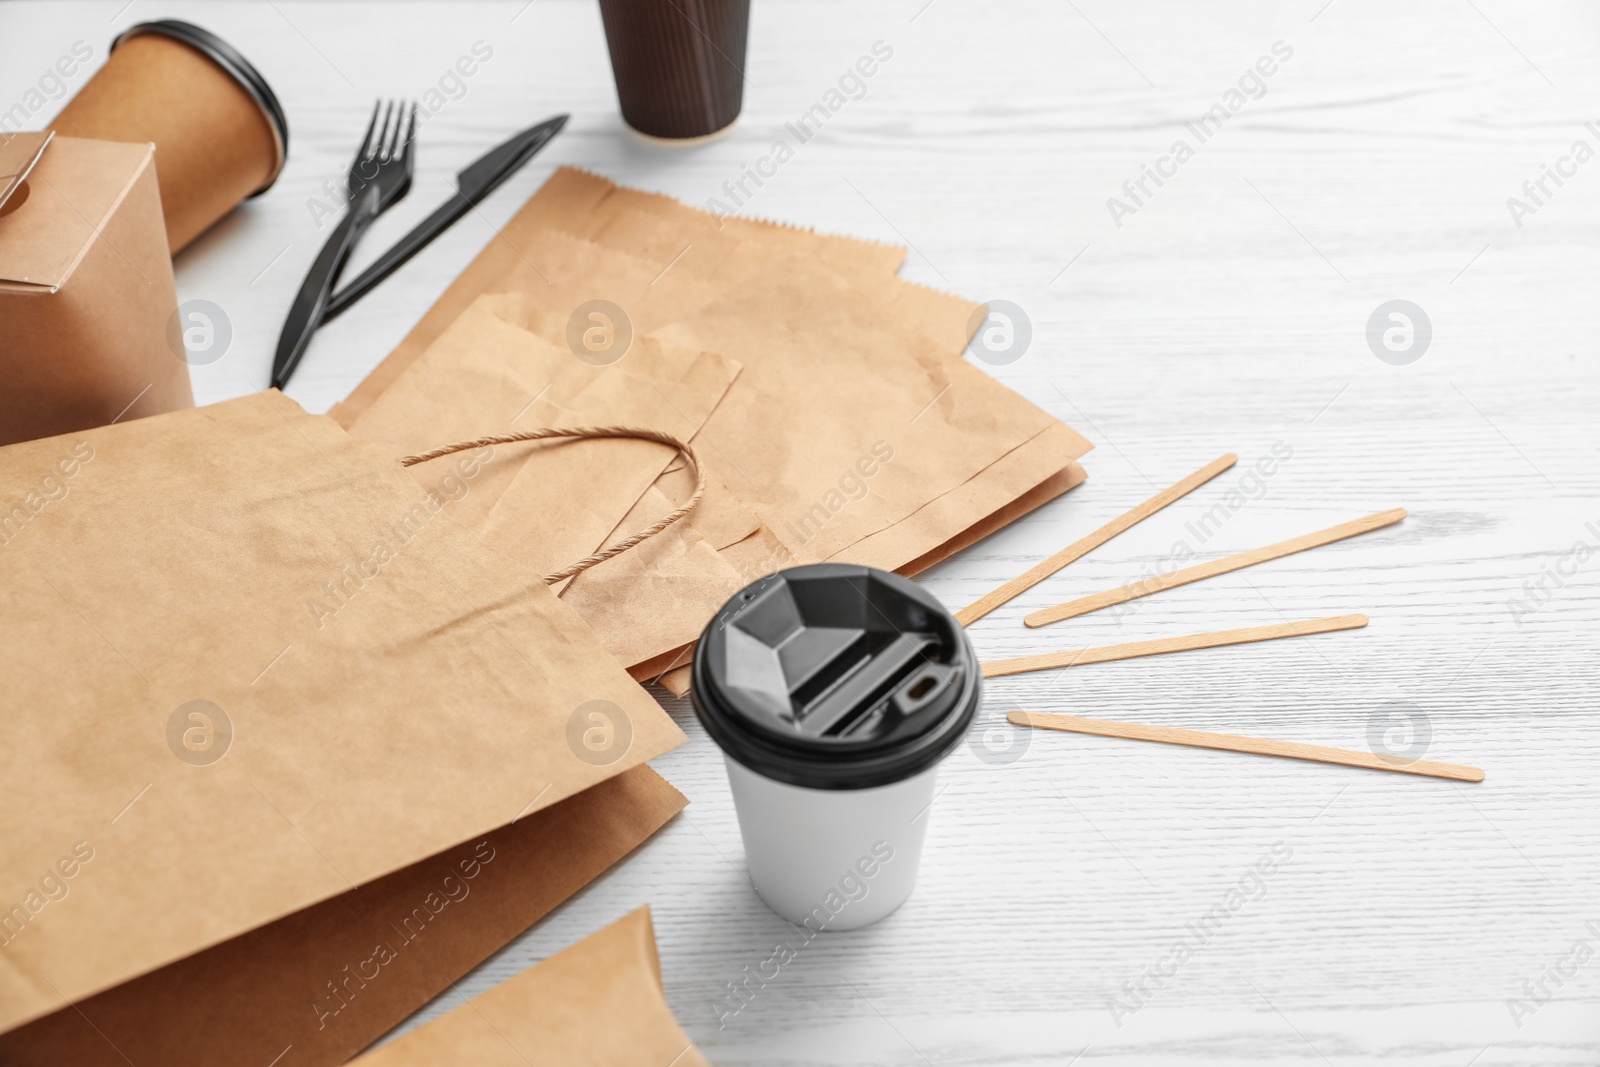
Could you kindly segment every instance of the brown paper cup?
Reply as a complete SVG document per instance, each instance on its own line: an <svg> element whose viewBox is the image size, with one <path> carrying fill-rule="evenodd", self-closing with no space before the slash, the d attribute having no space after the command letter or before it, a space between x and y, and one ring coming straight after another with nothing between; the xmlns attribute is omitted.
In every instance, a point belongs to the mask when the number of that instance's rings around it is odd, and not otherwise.
<svg viewBox="0 0 1600 1067"><path fill-rule="evenodd" d="M153 142L157 147L157 174L171 252L177 253L246 198L264 192L276 178L286 159L288 132L286 117L271 89L251 64L227 43L202 28L174 19L135 25L114 39L108 61L56 117L52 128L68 136L132 142Z"/></svg>
<svg viewBox="0 0 1600 1067"><path fill-rule="evenodd" d="M729 127L741 111L750 0L599 0L623 119L633 130L648 137L680 141L708 136Z"/></svg>

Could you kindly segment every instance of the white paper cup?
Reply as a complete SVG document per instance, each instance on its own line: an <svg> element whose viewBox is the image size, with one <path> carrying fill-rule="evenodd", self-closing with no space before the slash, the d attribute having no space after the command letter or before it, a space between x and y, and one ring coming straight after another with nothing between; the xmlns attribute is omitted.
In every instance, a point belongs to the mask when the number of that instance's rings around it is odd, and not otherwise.
<svg viewBox="0 0 1600 1067"><path fill-rule="evenodd" d="M900 576L859 566L824 564L786 570L753 584L730 601L706 629L696 650L693 689L695 709L710 735L723 749L752 882L761 898L781 917L817 932L851 930L876 922L900 907L914 888L940 761L960 742L980 702L981 672L960 624L932 597Z"/></svg>
<svg viewBox="0 0 1600 1067"><path fill-rule="evenodd" d="M858 929L889 915L905 901L914 888L937 771L936 766L893 785L857 790L808 789L766 778L728 757L727 770L742 833L750 876L761 898L782 918L817 931Z"/></svg>

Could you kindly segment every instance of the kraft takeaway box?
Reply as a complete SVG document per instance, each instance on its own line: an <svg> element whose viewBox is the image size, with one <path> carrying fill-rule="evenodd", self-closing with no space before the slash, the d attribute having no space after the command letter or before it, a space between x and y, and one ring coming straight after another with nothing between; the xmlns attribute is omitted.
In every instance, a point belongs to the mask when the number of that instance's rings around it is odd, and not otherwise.
<svg viewBox="0 0 1600 1067"><path fill-rule="evenodd" d="M176 309L175 288L150 146L73 138L43 133L0 135L0 323L0 381L0 445L29 440L194 406L186 361L169 343L167 330Z"/></svg>

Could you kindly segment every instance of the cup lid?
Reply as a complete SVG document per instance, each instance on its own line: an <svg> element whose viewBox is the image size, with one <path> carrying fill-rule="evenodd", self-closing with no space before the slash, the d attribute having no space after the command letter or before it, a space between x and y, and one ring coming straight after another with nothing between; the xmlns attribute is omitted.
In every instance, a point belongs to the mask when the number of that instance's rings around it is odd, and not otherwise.
<svg viewBox="0 0 1600 1067"><path fill-rule="evenodd" d="M980 702L981 671L962 627L936 599L905 577L861 565L817 564L783 570L745 587L719 611L702 635L695 651L692 689L694 708L706 731L728 756L764 776L809 788L854 789L891 784L933 766L960 741Z"/></svg>
<svg viewBox="0 0 1600 1067"><path fill-rule="evenodd" d="M137 24L126 29L113 40L110 46L111 51L131 37L149 34L165 36L190 46L208 57L230 75L252 97L268 118L277 150L277 163L268 179L250 195L259 196L274 184L287 160L289 133L286 115L275 93L257 70L243 55L221 38L206 29L185 21L176 19L162 19Z"/></svg>

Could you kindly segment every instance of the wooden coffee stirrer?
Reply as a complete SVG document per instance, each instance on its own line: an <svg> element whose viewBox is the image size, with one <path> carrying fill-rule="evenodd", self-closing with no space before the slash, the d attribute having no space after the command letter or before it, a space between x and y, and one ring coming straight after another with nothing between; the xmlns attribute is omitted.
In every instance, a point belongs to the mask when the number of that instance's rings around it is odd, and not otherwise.
<svg viewBox="0 0 1600 1067"><path fill-rule="evenodd" d="M1126 586L1073 600L1026 615L1024 622L1028 627L1039 627L1172 588L1311 549L1394 524L1406 517L1406 509L1396 508L1278 543L1193 566L1164 575L1155 575Z"/></svg>
<svg viewBox="0 0 1600 1067"><path fill-rule="evenodd" d="M1395 757L1383 757L1372 753L1331 747L1211 732L1016 710L1009 713L1007 720L1016 725L1112 737L1290 758L1470 782L1481 782L1485 776L1482 769L1471 766L1424 760L1403 761Z"/></svg>
<svg viewBox="0 0 1600 1067"><path fill-rule="evenodd" d="M981 665L983 677L996 677L1047 669L1067 667L1169 653L1309 635L1365 627L1369 620L1364 614L1348 614L1340 616L1173 637L1092 648L1062 651L986 662Z"/></svg>
<svg viewBox="0 0 1600 1067"><path fill-rule="evenodd" d="M1230 452L1220 457L1122 515L1075 542L987 594L954 615L963 626L968 626L1084 555L1196 489L1233 466L1238 457Z"/></svg>

